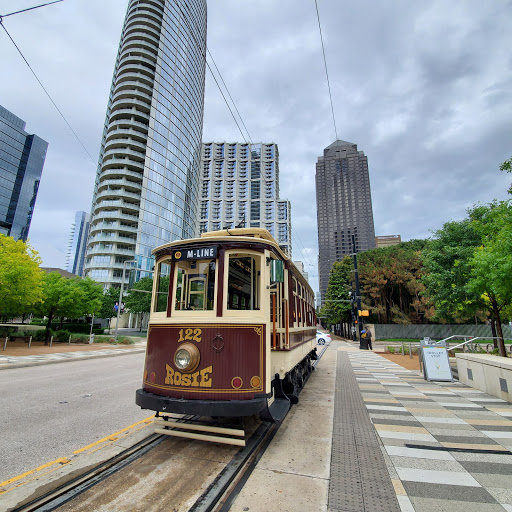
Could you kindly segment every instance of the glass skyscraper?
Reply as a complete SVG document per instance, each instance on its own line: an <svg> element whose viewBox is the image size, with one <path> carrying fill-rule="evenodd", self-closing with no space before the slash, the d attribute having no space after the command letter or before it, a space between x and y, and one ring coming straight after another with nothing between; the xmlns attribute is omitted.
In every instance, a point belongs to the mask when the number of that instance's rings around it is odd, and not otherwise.
<svg viewBox="0 0 512 512"><path fill-rule="evenodd" d="M12 237L17 240L26 241L30 226L46 154L48 143L36 135L30 135L25 132L25 122L0 105L0 233Z"/></svg>
<svg viewBox="0 0 512 512"><path fill-rule="evenodd" d="M337 140L325 149L323 156L318 158L316 166L316 191L319 255L319 284L322 304L327 290L330 272L334 263L353 253L352 246L352 235L355 236L356 253L376 247L371 193L367 158L362 151L357 151L357 145L343 140Z"/></svg>
<svg viewBox="0 0 512 512"><path fill-rule="evenodd" d="M85 274L108 287L120 286L124 261L136 260L139 268L150 270L154 267L150 251L157 246L174 240L195 236L197 215L199 172L204 100L207 15L206 0L130 0L123 28L108 104L91 213L91 222L86 255Z"/></svg>
<svg viewBox="0 0 512 512"><path fill-rule="evenodd" d="M82 210L75 213L75 221L71 229L66 265L66 270L71 273L79 276L83 275L86 245L90 222L90 215Z"/></svg>

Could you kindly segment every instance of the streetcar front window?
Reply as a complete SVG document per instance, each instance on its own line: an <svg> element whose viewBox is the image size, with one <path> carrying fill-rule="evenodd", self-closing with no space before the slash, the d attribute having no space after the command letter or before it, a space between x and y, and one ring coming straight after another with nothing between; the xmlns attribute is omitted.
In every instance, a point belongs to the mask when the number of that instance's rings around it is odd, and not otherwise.
<svg viewBox="0 0 512 512"><path fill-rule="evenodd" d="M168 297L169 295L170 263L162 262L158 264L157 277L156 295L154 305L154 312L162 312L167 311Z"/></svg>
<svg viewBox="0 0 512 512"><path fill-rule="evenodd" d="M259 309L260 270L259 265L260 258L255 258L251 256L245 256L238 254L229 255L228 295L228 300L227 307L231 310L254 310Z"/></svg>
<svg viewBox="0 0 512 512"><path fill-rule="evenodd" d="M175 305L175 310L205 310L209 311L213 310L215 294L215 260L193 260L191 261L181 261L175 263L176 282Z"/></svg>

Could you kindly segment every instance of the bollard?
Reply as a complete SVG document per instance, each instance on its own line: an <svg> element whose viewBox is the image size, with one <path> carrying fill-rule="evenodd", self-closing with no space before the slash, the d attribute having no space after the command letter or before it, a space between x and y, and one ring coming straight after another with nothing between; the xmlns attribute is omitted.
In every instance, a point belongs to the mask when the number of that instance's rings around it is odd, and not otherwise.
<svg viewBox="0 0 512 512"><path fill-rule="evenodd" d="M412 359L413 357L412 352L411 343L409 343L409 348L410 358Z"/></svg>
<svg viewBox="0 0 512 512"><path fill-rule="evenodd" d="M31 335L29 339L28 348L30 348L31 347L32 337Z"/></svg>
<svg viewBox="0 0 512 512"><path fill-rule="evenodd" d="M3 348L3 351L7 350L6 349L7 344L8 340L8 336L7 338L6 336Z"/></svg>
<svg viewBox="0 0 512 512"><path fill-rule="evenodd" d="M68 345L71 343L71 335L69 336Z"/></svg>
<svg viewBox="0 0 512 512"><path fill-rule="evenodd" d="M50 345L49 345L51 348L53 341L53 336L51 336Z"/></svg>
<svg viewBox="0 0 512 512"><path fill-rule="evenodd" d="M404 342L401 343L401 348L402 356L406 355L405 354L404 347Z"/></svg>

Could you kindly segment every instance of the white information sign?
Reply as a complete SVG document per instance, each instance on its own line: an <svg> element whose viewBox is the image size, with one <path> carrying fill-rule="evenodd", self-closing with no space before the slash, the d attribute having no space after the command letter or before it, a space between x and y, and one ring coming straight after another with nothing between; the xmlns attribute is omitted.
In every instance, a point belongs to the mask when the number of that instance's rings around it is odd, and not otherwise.
<svg viewBox="0 0 512 512"><path fill-rule="evenodd" d="M445 347L429 346L424 346L422 349L425 374L428 381L452 381L453 377L449 363L448 353Z"/></svg>

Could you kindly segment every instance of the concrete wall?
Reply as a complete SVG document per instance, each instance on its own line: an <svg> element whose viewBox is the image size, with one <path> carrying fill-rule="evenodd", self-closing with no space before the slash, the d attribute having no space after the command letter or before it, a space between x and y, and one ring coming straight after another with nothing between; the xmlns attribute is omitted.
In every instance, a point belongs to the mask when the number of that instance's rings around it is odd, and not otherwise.
<svg viewBox="0 0 512 512"><path fill-rule="evenodd" d="M498 356L474 354L457 353L456 358L459 381L469 386L480 390L486 393L507 401L512 403L512 360ZM495 406L499 409L499 401Z"/></svg>
<svg viewBox="0 0 512 512"><path fill-rule="evenodd" d="M486 325L455 324L437 325L423 324L418 325L378 324L374 324L374 339L398 338L402 338L418 340L428 336L433 339L443 339L453 335L464 335L476 337L492 337L491 327ZM504 338L507 339L512 339L512 328L508 325L502 325Z"/></svg>

